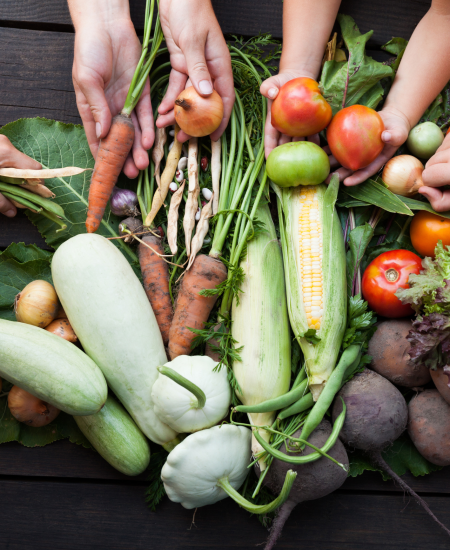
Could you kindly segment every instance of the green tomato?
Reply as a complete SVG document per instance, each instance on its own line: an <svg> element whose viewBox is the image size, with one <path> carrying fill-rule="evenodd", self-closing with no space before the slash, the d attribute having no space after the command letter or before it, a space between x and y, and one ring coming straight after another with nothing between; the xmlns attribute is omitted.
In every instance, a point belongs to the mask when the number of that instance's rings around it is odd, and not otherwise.
<svg viewBox="0 0 450 550"><path fill-rule="evenodd" d="M300 141L296 142L290 142L277 147L271 152L267 160L266 167L269 178L275 183L281 187L293 187L301 185L316 185L321 183L328 177L330 170L330 164L327 154L317 145L311 142L305 141Z"/></svg>
<svg viewBox="0 0 450 550"><path fill-rule="evenodd" d="M412 154L422 159L428 159L433 156L444 140L444 135L440 128L435 123L429 122L424 122L414 127L410 132L407 141L408 148Z"/></svg>

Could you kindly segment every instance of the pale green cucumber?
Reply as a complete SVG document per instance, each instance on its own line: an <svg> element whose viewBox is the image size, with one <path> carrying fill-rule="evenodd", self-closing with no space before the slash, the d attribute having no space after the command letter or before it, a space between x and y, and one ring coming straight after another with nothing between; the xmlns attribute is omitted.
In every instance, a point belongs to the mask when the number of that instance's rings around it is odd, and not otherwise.
<svg viewBox="0 0 450 550"><path fill-rule="evenodd" d="M12 321L0 320L0 376L67 413L74 415L92 415L100 410L107 398L107 387L105 379L101 371L89 357L73 344L38 327Z"/></svg>
<svg viewBox="0 0 450 550"><path fill-rule="evenodd" d="M128 262L119 250L104 237L94 234L80 234L68 240L57 249L52 261L52 277L58 295L71 324L85 351L101 369L109 385L145 435L154 442L169 447L178 434L161 421L155 413L151 395L152 386L159 375L157 367L165 364L167 359L158 324L142 285Z"/></svg>
<svg viewBox="0 0 450 550"><path fill-rule="evenodd" d="M150 448L147 440L123 407L109 395L103 408L97 414L75 418L77 425L92 445L105 460L120 472L130 476L138 475L146 469L150 461Z"/></svg>

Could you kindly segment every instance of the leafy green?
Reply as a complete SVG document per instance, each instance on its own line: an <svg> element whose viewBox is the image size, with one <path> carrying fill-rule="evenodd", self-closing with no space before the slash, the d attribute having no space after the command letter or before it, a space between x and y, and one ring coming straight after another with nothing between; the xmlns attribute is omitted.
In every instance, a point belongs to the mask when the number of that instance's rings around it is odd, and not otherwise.
<svg viewBox="0 0 450 550"><path fill-rule="evenodd" d="M410 210L421 210L429 212L446 218L450 218L450 211L442 212L437 213L431 206L429 202L426 199L422 201L422 200L413 199L408 197L404 197L396 195Z"/></svg>
<svg viewBox="0 0 450 550"><path fill-rule="evenodd" d="M153 450L151 457L149 477L148 478L149 485L146 491L146 502L151 511L155 512L158 505L166 494L164 486L161 477L161 471L167 458L168 454L161 446L156 452Z"/></svg>
<svg viewBox="0 0 450 550"><path fill-rule="evenodd" d="M369 179L364 182L356 186L350 186L345 188L345 193L355 199L363 202L367 204L371 204L389 212L402 214L411 216L414 214L401 198L394 194L382 184L372 179Z"/></svg>
<svg viewBox="0 0 450 550"><path fill-rule="evenodd" d="M408 41L403 38L398 37L394 37L389 41L381 47L381 49L396 56L398 56L404 52L408 43Z"/></svg>
<svg viewBox="0 0 450 550"><path fill-rule="evenodd" d="M4 126L0 129L0 133L6 135L16 148L41 163L44 168L58 168L72 166L93 169L94 161L89 149L83 127L79 125L67 124L42 118L32 119L20 119ZM46 179L46 185L56 195L54 202L63 208L67 222L67 229L57 233L59 226L45 216L27 211L27 215L36 226L49 245L56 248L72 236L86 232L85 223L91 170L75 176ZM106 237L115 237L119 235L118 230L120 219L112 214L108 205L101 225L97 233ZM128 260L136 261L136 257L132 251L121 239L113 241L124 253ZM123 178L119 186L124 187L129 185Z"/></svg>
<svg viewBox="0 0 450 550"><path fill-rule="evenodd" d="M380 80L393 74L391 67L376 61L365 54L366 43L372 35L373 31L361 35L359 30L353 19L349 16L340 14L338 17L343 39L348 50L348 61L337 62L333 61L328 61L324 64L320 84L324 96L332 108L333 115L342 108L356 104L363 104L375 109L382 98L384 92Z"/></svg>
<svg viewBox="0 0 450 550"><path fill-rule="evenodd" d="M347 270L347 291L349 296L352 296L355 285L355 280L358 270L367 247L373 236L374 230L372 226L365 222L364 224L356 227L350 231L348 243L349 248L347 252L347 260L346 264Z"/></svg>

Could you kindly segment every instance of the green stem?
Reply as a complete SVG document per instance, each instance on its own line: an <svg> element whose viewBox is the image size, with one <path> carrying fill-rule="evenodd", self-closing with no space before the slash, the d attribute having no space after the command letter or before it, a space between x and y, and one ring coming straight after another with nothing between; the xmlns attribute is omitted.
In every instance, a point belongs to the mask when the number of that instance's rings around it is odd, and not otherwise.
<svg viewBox="0 0 450 550"><path fill-rule="evenodd" d="M60 226L60 229L57 229L56 232L57 233L61 232L67 229L67 225L57 216L50 212L45 210L41 210L43 211L39 214L49 219Z"/></svg>
<svg viewBox="0 0 450 550"><path fill-rule="evenodd" d="M217 485L223 489L228 495L244 509L253 514L266 514L272 512L281 506L287 499L293 484L297 476L296 472L288 469L283 486L280 493L277 498L270 503L265 505L255 505L246 499L232 487L227 476L218 480Z"/></svg>
<svg viewBox="0 0 450 550"><path fill-rule="evenodd" d="M260 413L276 411L286 407L297 401L302 397L307 387L308 381L305 379L295 388L285 394L258 404L250 406L240 405L234 408L237 412L248 413Z"/></svg>
<svg viewBox="0 0 450 550"><path fill-rule="evenodd" d="M198 403L194 408L201 409L203 408L206 402L206 397L204 392L196 385L191 381L186 378L171 368L166 366L161 366L157 368L159 372L167 377L193 394L196 398Z"/></svg>

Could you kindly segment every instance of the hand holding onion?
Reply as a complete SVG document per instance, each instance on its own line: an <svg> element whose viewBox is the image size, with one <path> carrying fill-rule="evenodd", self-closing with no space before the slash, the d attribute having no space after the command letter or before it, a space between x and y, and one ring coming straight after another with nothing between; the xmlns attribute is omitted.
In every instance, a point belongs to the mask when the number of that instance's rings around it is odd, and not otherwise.
<svg viewBox="0 0 450 550"><path fill-rule="evenodd" d="M393 193L403 196L408 197L415 195L424 184L422 178L422 174L424 167L420 160L410 155L400 155L390 159L386 164L383 171L382 176L383 181Z"/></svg>
<svg viewBox="0 0 450 550"><path fill-rule="evenodd" d="M214 89L211 95L207 97L201 97L192 85L180 93L175 102L174 114L176 122L183 131L190 136L195 137L202 137L213 133L220 125L222 121L224 112L222 99Z"/></svg>

